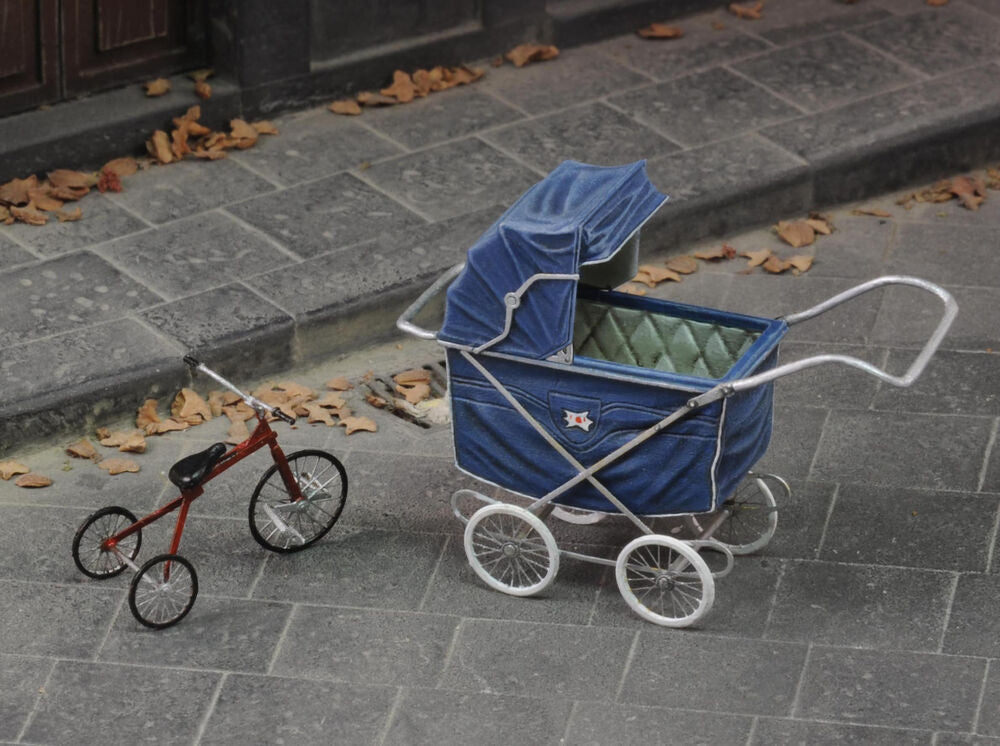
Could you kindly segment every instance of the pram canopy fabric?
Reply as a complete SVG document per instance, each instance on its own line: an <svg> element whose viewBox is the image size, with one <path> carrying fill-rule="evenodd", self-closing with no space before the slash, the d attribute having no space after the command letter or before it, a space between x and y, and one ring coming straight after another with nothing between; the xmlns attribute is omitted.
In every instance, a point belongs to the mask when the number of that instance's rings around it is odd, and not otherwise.
<svg viewBox="0 0 1000 746"><path fill-rule="evenodd" d="M578 272L585 266L611 261L637 231L667 199L648 181L644 161L617 167L601 167L567 160L523 195L484 234L469 251L464 270L448 289L445 319L437 340L478 349L488 345L491 351L542 360L557 354L572 343Z"/></svg>

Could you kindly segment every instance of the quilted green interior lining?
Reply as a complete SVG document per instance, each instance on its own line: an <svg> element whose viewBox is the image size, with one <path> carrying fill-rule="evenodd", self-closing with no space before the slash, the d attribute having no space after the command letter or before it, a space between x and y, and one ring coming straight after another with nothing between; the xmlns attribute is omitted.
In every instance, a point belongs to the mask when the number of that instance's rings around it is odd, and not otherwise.
<svg viewBox="0 0 1000 746"><path fill-rule="evenodd" d="M577 303L573 343L575 354L606 361L713 379L723 377L759 336L758 332L651 313L647 311L621 307L580 299Z"/></svg>

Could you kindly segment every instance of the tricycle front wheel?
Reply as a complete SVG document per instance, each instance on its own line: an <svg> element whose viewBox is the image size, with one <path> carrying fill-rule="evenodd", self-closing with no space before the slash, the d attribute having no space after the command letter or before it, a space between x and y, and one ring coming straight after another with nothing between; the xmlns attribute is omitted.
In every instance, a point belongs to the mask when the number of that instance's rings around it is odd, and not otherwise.
<svg viewBox="0 0 1000 746"><path fill-rule="evenodd" d="M198 591L198 579L192 564L185 558L175 554L162 554L151 559L142 566L131 582L128 598L130 608L134 617L145 626L160 629L174 625L186 616L194 604Z"/></svg>

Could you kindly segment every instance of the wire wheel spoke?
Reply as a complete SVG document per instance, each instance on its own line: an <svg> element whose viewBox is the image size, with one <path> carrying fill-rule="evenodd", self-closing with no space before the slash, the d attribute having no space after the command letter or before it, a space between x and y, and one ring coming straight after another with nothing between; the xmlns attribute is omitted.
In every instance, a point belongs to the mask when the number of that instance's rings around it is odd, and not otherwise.
<svg viewBox="0 0 1000 746"><path fill-rule="evenodd" d="M467 557L475 573L491 587L513 595L531 595L544 589L553 580L558 568L558 550L548 530L537 517L520 507L497 503L478 510L466 525L465 548Z"/></svg>

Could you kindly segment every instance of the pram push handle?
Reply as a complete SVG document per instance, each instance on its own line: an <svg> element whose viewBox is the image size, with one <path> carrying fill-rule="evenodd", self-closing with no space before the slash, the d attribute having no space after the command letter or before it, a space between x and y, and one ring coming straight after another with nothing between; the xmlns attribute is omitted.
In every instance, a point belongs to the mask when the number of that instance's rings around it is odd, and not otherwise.
<svg viewBox="0 0 1000 746"><path fill-rule="evenodd" d="M851 299L876 288L888 285L909 285L934 294L944 303L944 313L936 328L905 374L901 376L894 376L870 363L855 357L836 354L824 354L785 364L759 374L721 384L690 401L689 406L696 407L740 391L744 391L806 369L828 363L838 363L859 369L881 380L898 387L908 387L921 375L927 364L938 348L958 312L958 306L953 296L943 288L932 282L911 276L891 275L876 278L840 293L819 304L801 312L783 317L790 326L819 315Z"/></svg>
<svg viewBox="0 0 1000 746"><path fill-rule="evenodd" d="M412 320L427 304L432 298L444 290L450 283L466 267L464 262L452 267L443 274L418 297L404 312L397 320L396 324L397 328L404 332L422 339L433 340L437 339L437 332L431 331L416 325Z"/></svg>

